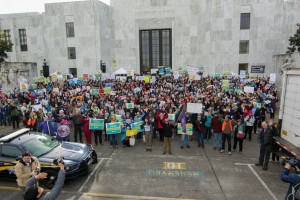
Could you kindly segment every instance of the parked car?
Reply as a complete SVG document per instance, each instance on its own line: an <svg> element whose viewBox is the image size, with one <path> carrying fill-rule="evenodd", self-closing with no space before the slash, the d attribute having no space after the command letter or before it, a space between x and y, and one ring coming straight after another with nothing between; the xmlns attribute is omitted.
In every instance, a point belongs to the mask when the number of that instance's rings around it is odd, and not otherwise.
<svg viewBox="0 0 300 200"><path fill-rule="evenodd" d="M41 172L49 173L46 179L42 180L42 182L46 187L51 188L53 187L57 178L59 167L53 163L53 160L64 156L64 160L66 171L66 181L76 179L77 177L88 173L88 166L93 163L97 163L97 155L92 146L79 143L59 141L48 135L36 132L32 132L25 128L0 138L0 178L16 178L14 168L16 164L21 158L22 153L28 151L34 156L37 157L41 165Z"/></svg>

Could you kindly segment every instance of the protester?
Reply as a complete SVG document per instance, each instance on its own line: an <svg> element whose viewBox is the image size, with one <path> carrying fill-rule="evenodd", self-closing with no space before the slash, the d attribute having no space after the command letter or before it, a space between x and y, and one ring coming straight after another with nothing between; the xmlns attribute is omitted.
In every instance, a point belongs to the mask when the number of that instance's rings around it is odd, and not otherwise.
<svg viewBox="0 0 300 200"><path fill-rule="evenodd" d="M152 135L153 129L151 124L148 118L145 118L144 125L144 133L146 141L146 151L150 151L151 153L152 149Z"/></svg>
<svg viewBox="0 0 300 200"><path fill-rule="evenodd" d="M239 119L238 118L237 123L234 127L232 133L232 138L234 138L234 142L233 149L235 152L237 145L238 142L239 144L239 152L241 153L243 149L243 141L245 137L245 127L241 120Z"/></svg>
<svg viewBox="0 0 300 200"><path fill-rule="evenodd" d="M219 149L217 150L221 151L222 145L222 124L223 120L219 115L217 111L215 111L214 114L214 116L211 121L211 125L213 130L213 150Z"/></svg>
<svg viewBox="0 0 300 200"><path fill-rule="evenodd" d="M300 161L298 161L295 166L296 172L292 174L289 174L291 166L291 164L287 162L285 165L285 167L281 175L281 180L290 184L285 200L299 200L300 195L298 189L299 191L300 183ZM298 196L296 196L296 192L298 192Z"/></svg>
<svg viewBox="0 0 300 200"><path fill-rule="evenodd" d="M166 154L167 148L168 146L168 153L171 154L172 152L172 128L170 124L169 125L169 120L167 119L165 119L163 123L161 119L161 123L163 126L164 142L164 146L163 153L161 154Z"/></svg>
<svg viewBox="0 0 300 200"><path fill-rule="evenodd" d="M273 132L268 126L269 125L265 122L263 122L262 125L263 129L260 132L258 136L258 142L260 145L260 150L259 161L254 165L258 166L263 166L263 170L267 170L270 156L272 148Z"/></svg>
<svg viewBox="0 0 300 200"><path fill-rule="evenodd" d="M83 129L84 131L87 144L91 144L91 138L92 130L89 129L90 117L91 119L92 115L85 113L83 116L82 114L81 121L83 124Z"/></svg>
<svg viewBox="0 0 300 200"><path fill-rule="evenodd" d="M198 115L196 120L195 123L194 130L197 135L198 143L198 147L200 147L200 145L203 149L204 147L204 134L205 130L204 123L205 123L203 117L200 115Z"/></svg>
<svg viewBox="0 0 300 200"><path fill-rule="evenodd" d="M244 120L245 122L245 140L248 134L248 138L250 142L251 140L252 131L255 120L254 116L252 115L252 111L250 110L248 114L245 118Z"/></svg>
<svg viewBox="0 0 300 200"><path fill-rule="evenodd" d="M222 130L223 134L222 139L223 143L222 144L222 148L220 152L221 153L223 153L225 150L225 143L227 139L228 147L228 153L229 155L233 154L231 152L231 136L234 124L232 122L230 118L230 115L226 115L225 118L225 119L222 125Z"/></svg>

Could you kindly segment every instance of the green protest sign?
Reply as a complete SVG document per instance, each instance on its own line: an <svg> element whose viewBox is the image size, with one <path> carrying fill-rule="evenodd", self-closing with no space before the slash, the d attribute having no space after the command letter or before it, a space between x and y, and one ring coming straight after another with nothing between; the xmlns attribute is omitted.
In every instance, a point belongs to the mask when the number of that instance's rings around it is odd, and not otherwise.
<svg viewBox="0 0 300 200"><path fill-rule="evenodd" d="M145 130L140 127L143 125L143 121L140 122L132 123L131 126L132 131L133 130L137 130L138 132L142 132Z"/></svg>
<svg viewBox="0 0 300 200"><path fill-rule="evenodd" d="M109 134L114 134L121 133L121 123L119 122L115 122L117 123L107 123L106 126L106 133Z"/></svg>
<svg viewBox="0 0 300 200"><path fill-rule="evenodd" d="M99 93L99 89L94 89L90 90L91 95L98 95Z"/></svg>
<svg viewBox="0 0 300 200"><path fill-rule="evenodd" d="M183 132L182 129L181 123L178 123L178 134L182 134L191 135L193 134L193 125L188 123L187 125L186 123L186 133Z"/></svg>
<svg viewBox="0 0 300 200"><path fill-rule="evenodd" d="M104 128L104 119L90 119L89 128L89 129L94 130L103 130Z"/></svg>

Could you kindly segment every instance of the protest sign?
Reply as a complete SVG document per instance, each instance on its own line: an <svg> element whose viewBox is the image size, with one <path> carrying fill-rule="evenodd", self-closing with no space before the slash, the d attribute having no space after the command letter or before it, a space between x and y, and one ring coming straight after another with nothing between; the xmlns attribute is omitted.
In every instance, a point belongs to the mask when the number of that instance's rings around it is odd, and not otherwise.
<svg viewBox="0 0 300 200"><path fill-rule="evenodd" d="M121 97L120 95L119 100L123 100L126 99L126 95L122 96Z"/></svg>
<svg viewBox="0 0 300 200"><path fill-rule="evenodd" d="M56 81L57 79L57 75L55 74L54 73L51 77L52 81Z"/></svg>
<svg viewBox="0 0 300 200"><path fill-rule="evenodd" d="M34 83L39 82L44 82L45 78L46 77L41 76L39 77L37 77L33 78L33 82L36 82Z"/></svg>
<svg viewBox="0 0 300 200"><path fill-rule="evenodd" d="M90 89L90 94L93 95L98 95L99 93L99 89L92 89L91 91Z"/></svg>
<svg viewBox="0 0 300 200"><path fill-rule="evenodd" d="M59 93L59 88L53 88L53 92Z"/></svg>
<svg viewBox="0 0 300 200"><path fill-rule="evenodd" d="M219 73L215 73L214 76L216 78L220 78L221 76L221 74Z"/></svg>
<svg viewBox="0 0 300 200"><path fill-rule="evenodd" d="M134 103L126 103L126 108L129 109L134 108Z"/></svg>
<svg viewBox="0 0 300 200"><path fill-rule="evenodd" d="M190 75L196 75L199 70L197 67L189 66L187 66L187 71L190 77Z"/></svg>
<svg viewBox="0 0 300 200"><path fill-rule="evenodd" d="M272 84L267 84L265 87L265 89L270 89L271 85Z"/></svg>
<svg viewBox="0 0 300 200"><path fill-rule="evenodd" d="M31 84L32 88L33 89L37 89L37 84Z"/></svg>
<svg viewBox="0 0 300 200"><path fill-rule="evenodd" d="M178 134L182 134L191 135L193 134L193 125L189 123L187 124L186 125L186 133L183 132L182 129L181 123L178 123Z"/></svg>
<svg viewBox="0 0 300 200"><path fill-rule="evenodd" d="M121 115L116 115L116 120L117 118L118 122L123 122L124 121Z"/></svg>
<svg viewBox="0 0 300 200"><path fill-rule="evenodd" d="M261 106L261 103L256 103L258 109L259 108L260 110Z"/></svg>
<svg viewBox="0 0 300 200"><path fill-rule="evenodd" d="M126 136L129 137L136 135L137 135L138 131L136 129L134 130L126 130Z"/></svg>
<svg viewBox="0 0 300 200"><path fill-rule="evenodd" d="M145 83L149 83L150 82L150 78L149 77L145 77Z"/></svg>
<svg viewBox="0 0 300 200"><path fill-rule="evenodd" d="M169 76L171 75L171 69L166 69L166 75Z"/></svg>
<svg viewBox="0 0 300 200"><path fill-rule="evenodd" d="M38 89L36 91L35 89L35 93L38 95L41 95L46 94L46 89Z"/></svg>
<svg viewBox="0 0 300 200"><path fill-rule="evenodd" d="M160 69L159 70L159 74L162 74L160 75L164 74L164 69L162 68Z"/></svg>
<svg viewBox="0 0 300 200"><path fill-rule="evenodd" d="M241 70L240 73L240 77L241 79L245 79L246 77L246 70Z"/></svg>
<svg viewBox="0 0 300 200"><path fill-rule="evenodd" d="M200 103L187 103L187 112L190 113L202 113L202 104Z"/></svg>
<svg viewBox="0 0 300 200"><path fill-rule="evenodd" d="M168 119L171 120L175 120L175 114L168 114Z"/></svg>
<svg viewBox="0 0 300 200"><path fill-rule="evenodd" d="M106 133L109 134L114 134L121 133L121 123L119 122L115 122L117 123L106 123Z"/></svg>
<svg viewBox="0 0 300 200"><path fill-rule="evenodd" d="M111 87L107 87L105 88L104 89L104 93L107 94L111 94L111 90L112 92Z"/></svg>
<svg viewBox="0 0 300 200"><path fill-rule="evenodd" d="M88 81L89 77L89 75L87 74L83 74L83 81Z"/></svg>
<svg viewBox="0 0 300 200"><path fill-rule="evenodd" d="M159 70L155 68L156 69L151 69L151 74L157 74L155 73Z"/></svg>
<svg viewBox="0 0 300 200"><path fill-rule="evenodd" d="M90 90L90 86L88 86L85 88L89 91Z"/></svg>
<svg viewBox="0 0 300 200"><path fill-rule="evenodd" d="M244 92L247 93L254 93L254 87L244 87Z"/></svg>
<svg viewBox="0 0 300 200"><path fill-rule="evenodd" d="M104 119L90 119L89 125L89 129L94 130L104 130Z"/></svg>
<svg viewBox="0 0 300 200"><path fill-rule="evenodd" d="M274 73L270 74L270 81L269 81L271 84L276 82L276 75L277 74Z"/></svg>
<svg viewBox="0 0 300 200"><path fill-rule="evenodd" d="M133 130L137 130L138 132L142 132L145 130L140 127L143 125L143 121L139 121L141 122L133 123L131 125L131 129Z"/></svg>
<svg viewBox="0 0 300 200"><path fill-rule="evenodd" d="M198 72L202 72L203 74L204 70L204 68L205 67L202 66L198 67Z"/></svg>

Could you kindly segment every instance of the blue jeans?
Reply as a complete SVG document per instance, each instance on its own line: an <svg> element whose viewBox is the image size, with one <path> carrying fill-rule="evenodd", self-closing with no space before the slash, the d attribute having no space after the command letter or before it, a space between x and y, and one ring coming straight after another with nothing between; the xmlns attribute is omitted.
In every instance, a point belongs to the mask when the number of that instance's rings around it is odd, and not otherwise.
<svg viewBox="0 0 300 200"><path fill-rule="evenodd" d="M181 146L183 147L184 146L184 142L185 138L187 138L186 142L186 146L189 146L189 140L190 136L185 134L182 134L181 137Z"/></svg>
<svg viewBox="0 0 300 200"><path fill-rule="evenodd" d="M7 124L8 121L8 125L11 126L11 116L9 115L4 115L4 118L3 120L5 127ZM6 120L7 118L7 122Z"/></svg>
<svg viewBox="0 0 300 200"><path fill-rule="evenodd" d="M213 146L217 148L222 148L222 132L218 133L213 133Z"/></svg>
<svg viewBox="0 0 300 200"><path fill-rule="evenodd" d="M138 132L137 137L138 141L140 139L142 139L142 132Z"/></svg>
<svg viewBox="0 0 300 200"><path fill-rule="evenodd" d="M3 114L0 114L0 126L4 125L3 124Z"/></svg>
<svg viewBox="0 0 300 200"><path fill-rule="evenodd" d="M201 144L203 147L204 143L204 133L202 133L198 131L196 131L198 142L199 147Z"/></svg>
<svg viewBox="0 0 300 200"><path fill-rule="evenodd" d="M211 135L211 127L206 127L205 125L205 134L204 138L207 139L209 139L210 141Z"/></svg>
<svg viewBox="0 0 300 200"><path fill-rule="evenodd" d="M110 146L113 146L111 147L116 146L117 146L117 138L118 134L110 134Z"/></svg>

